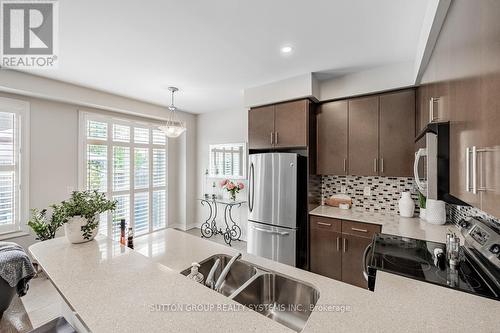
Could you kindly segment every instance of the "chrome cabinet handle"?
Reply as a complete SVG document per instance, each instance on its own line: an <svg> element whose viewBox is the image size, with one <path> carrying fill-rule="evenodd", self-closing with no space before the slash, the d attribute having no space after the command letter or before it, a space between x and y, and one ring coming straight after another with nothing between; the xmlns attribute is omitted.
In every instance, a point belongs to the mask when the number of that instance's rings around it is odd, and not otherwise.
<svg viewBox="0 0 500 333"><path fill-rule="evenodd" d="M343 238L343 252L346 252L347 250L347 239L345 238Z"/></svg>
<svg viewBox="0 0 500 333"><path fill-rule="evenodd" d="M278 144L278 140L279 142L278 137L278 132L275 132L275 144Z"/></svg>
<svg viewBox="0 0 500 333"><path fill-rule="evenodd" d="M470 181L470 157L471 151L469 147L467 147L466 150L465 163L466 161L466 192L471 192Z"/></svg>
<svg viewBox="0 0 500 333"><path fill-rule="evenodd" d="M472 148L472 192L473 194L477 194L477 148L478 147L474 146Z"/></svg>
<svg viewBox="0 0 500 333"><path fill-rule="evenodd" d="M332 225L333 224L321 222L317 222L318 225L328 226L331 227Z"/></svg>
<svg viewBox="0 0 500 333"><path fill-rule="evenodd" d="M382 157L380 160L380 165L381 163L380 169L381 173L384 173L384 160Z"/></svg>
<svg viewBox="0 0 500 333"><path fill-rule="evenodd" d="M345 157L343 160L343 171L346 172L347 172L347 162Z"/></svg>
<svg viewBox="0 0 500 333"><path fill-rule="evenodd" d="M361 229L353 227L352 226L351 230L361 232L367 233L368 231L369 230L363 229Z"/></svg>
<svg viewBox="0 0 500 333"><path fill-rule="evenodd" d="M434 112L434 104L440 100L440 98L438 97L431 97L429 101L429 122L434 122L435 120L439 120L439 108L438 111L438 117L435 117Z"/></svg>
<svg viewBox="0 0 500 333"><path fill-rule="evenodd" d="M341 251L340 250L340 237L337 237L336 240L336 244L337 252Z"/></svg>
<svg viewBox="0 0 500 333"><path fill-rule="evenodd" d="M274 142L273 137L273 132L271 132L270 135L270 140L272 146Z"/></svg>
<svg viewBox="0 0 500 333"><path fill-rule="evenodd" d="M374 161L374 171L376 174L377 170L377 160L379 159L375 158Z"/></svg>

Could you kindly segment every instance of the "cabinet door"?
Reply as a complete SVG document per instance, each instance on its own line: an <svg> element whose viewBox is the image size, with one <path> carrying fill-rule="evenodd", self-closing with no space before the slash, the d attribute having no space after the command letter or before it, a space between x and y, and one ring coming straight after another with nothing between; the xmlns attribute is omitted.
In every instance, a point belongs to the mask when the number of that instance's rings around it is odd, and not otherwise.
<svg viewBox="0 0 500 333"><path fill-rule="evenodd" d="M307 137L308 132L309 104L309 100L300 100L298 101L283 103L275 105L275 147L283 148L306 147L308 142Z"/></svg>
<svg viewBox="0 0 500 333"><path fill-rule="evenodd" d="M363 275L364 266L363 268L364 253L366 248L372 242L372 238L361 237L343 233L342 236L343 240L342 249L342 281L354 285L364 288L367 288L367 282Z"/></svg>
<svg viewBox="0 0 500 333"><path fill-rule="evenodd" d="M274 106L270 105L272 106L267 106L249 109L248 120L248 127L249 149L267 149L273 147L274 121Z"/></svg>
<svg viewBox="0 0 500 333"><path fill-rule="evenodd" d="M481 88L479 78L468 78L470 79L459 80L452 83L455 97L452 101L453 114L450 123L450 194L471 205L476 207L480 207L480 194L473 194L470 190L472 186L472 174L467 175L467 163L471 164L472 155L466 155L466 149L475 146L480 147L480 134L482 130L479 118L475 112L469 110L479 110L481 102ZM467 177L469 179L469 192L467 189Z"/></svg>
<svg viewBox="0 0 500 333"><path fill-rule="evenodd" d="M310 223L310 270L315 273L335 279L341 280L342 257L341 246L341 236L340 229L341 221L333 219L319 218L311 216Z"/></svg>
<svg viewBox="0 0 500 333"><path fill-rule="evenodd" d="M415 136L421 133L429 121L429 85L422 85L417 88L416 95L416 99L417 103L416 108L416 118L415 116L416 125Z"/></svg>
<svg viewBox="0 0 500 333"><path fill-rule="evenodd" d="M322 104L319 108L317 114L317 173L321 175L343 175L347 174L348 134L348 101L336 101Z"/></svg>
<svg viewBox="0 0 500 333"><path fill-rule="evenodd" d="M349 175L368 176L378 175L378 137L379 115L378 109L379 99L377 95L368 97L349 100Z"/></svg>
<svg viewBox="0 0 500 333"><path fill-rule="evenodd" d="M415 116L415 95L414 90L407 90L398 92L380 95L380 131L379 135L380 145L380 150L379 154L380 162L379 168L381 176L398 177L413 177L414 148Z"/></svg>

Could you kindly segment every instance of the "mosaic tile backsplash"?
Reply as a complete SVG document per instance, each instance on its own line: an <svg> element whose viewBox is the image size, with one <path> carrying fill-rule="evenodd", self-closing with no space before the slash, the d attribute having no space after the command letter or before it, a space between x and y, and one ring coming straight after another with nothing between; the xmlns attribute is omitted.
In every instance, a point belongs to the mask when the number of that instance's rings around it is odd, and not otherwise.
<svg viewBox="0 0 500 333"><path fill-rule="evenodd" d="M407 191L412 193L412 197L415 203L415 213L418 217L419 212L418 201L418 196L413 178L399 177L385 177L375 176L371 177L353 176L330 176L322 176L321 192L322 202L327 198L334 194L341 194L342 186L346 187L346 194L352 198L354 208L361 209L370 212L376 212L392 214L399 214L398 203L401 196L401 192ZM364 196L364 188L370 186L371 196Z"/></svg>

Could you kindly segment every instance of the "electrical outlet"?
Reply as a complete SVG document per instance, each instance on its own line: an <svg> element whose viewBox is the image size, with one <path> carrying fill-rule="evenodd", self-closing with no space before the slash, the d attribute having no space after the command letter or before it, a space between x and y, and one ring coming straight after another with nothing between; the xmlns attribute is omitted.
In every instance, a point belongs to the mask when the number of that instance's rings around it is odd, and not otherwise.
<svg viewBox="0 0 500 333"><path fill-rule="evenodd" d="M341 185L341 193L343 194L347 193L347 186L343 185Z"/></svg>
<svg viewBox="0 0 500 333"><path fill-rule="evenodd" d="M366 186L365 188L364 186L363 195L366 196L371 196L371 188L370 186Z"/></svg>

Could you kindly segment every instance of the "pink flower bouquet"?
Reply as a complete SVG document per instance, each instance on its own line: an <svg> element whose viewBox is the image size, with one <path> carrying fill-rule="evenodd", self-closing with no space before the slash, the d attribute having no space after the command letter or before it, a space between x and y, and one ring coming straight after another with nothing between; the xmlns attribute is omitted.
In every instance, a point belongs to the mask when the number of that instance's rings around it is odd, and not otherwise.
<svg viewBox="0 0 500 333"><path fill-rule="evenodd" d="M240 192L239 191L244 189L244 184L241 182L234 182L227 179L225 179L220 182L220 186L228 191L232 200L236 200L236 194Z"/></svg>

